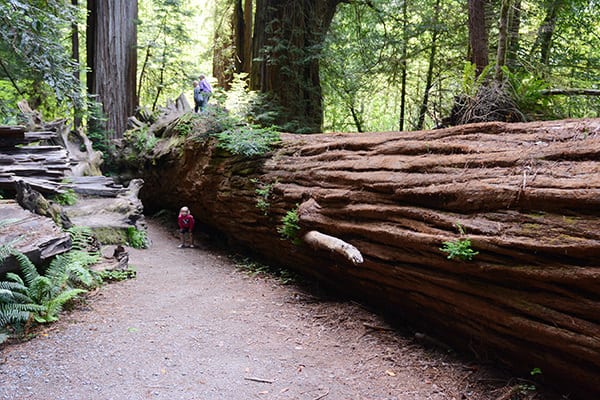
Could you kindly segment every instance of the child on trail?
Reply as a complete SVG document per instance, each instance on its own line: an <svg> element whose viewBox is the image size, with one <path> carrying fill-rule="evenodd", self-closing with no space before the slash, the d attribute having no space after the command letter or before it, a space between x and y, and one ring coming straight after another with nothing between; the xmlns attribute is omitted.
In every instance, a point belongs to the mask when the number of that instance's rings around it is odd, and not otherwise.
<svg viewBox="0 0 600 400"><path fill-rule="evenodd" d="M195 224L194 218L191 214L188 207L185 206L181 208L178 217L178 223L180 234L181 244L177 247L182 248L188 247L192 248L194 247L193 243L193 239L192 232Z"/></svg>

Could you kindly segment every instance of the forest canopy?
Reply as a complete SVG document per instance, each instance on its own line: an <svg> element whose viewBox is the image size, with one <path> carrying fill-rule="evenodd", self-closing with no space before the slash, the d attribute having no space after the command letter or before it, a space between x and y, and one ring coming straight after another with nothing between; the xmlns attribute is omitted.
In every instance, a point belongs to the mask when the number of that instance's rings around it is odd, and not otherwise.
<svg viewBox="0 0 600 400"><path fill-rule="evenodd" d="M122 136L127 118L141 108L153 113L183 92L191 99L192 81L202 73L210 77L216 87L215 104L225 104L225 93L248 106L245 113L253 122L292 132L418 130L481 120L519 121L600 116L600 25L598 19L600 4L597 0L427 0L421 1L347 0L305 1L243 0L114 0L65 0L28 1L0 0L0 116L2 123L19 123L18 102L24 99L47 118L67 118L77 124L100 124L105 137ZM111 34L119 40L104 40Z"/></svg>

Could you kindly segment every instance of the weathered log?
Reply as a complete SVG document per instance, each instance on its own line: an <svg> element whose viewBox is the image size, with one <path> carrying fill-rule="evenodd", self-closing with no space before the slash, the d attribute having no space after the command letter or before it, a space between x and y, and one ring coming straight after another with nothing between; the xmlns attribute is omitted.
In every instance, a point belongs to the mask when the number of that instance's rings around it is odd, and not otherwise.
<svg viewBox="0 0 600 400"><path fill-rule="evenodd" d="M13 200L0 200L0 245L9 245L26 255L35 265L40 265L46 262L56 255L63 253L71 249L71 240L69 234L63 231L49 218L34 214L24 209ZM0 274L20 269L15 258L11 257L0 264Z"/></svg>
<svg viewBox="0 0 600 400"><path fill-rule="evenodd" d="M251 160L224 155L211 141L187 144L182 155L178 150L157 159L155 168L148 162L142 176L146 183L140 195L148 212L188 205L202 226L220 230L230 240L272 261L295 268L410 319L413 323L444 342L508 364L524 374L541 367L545 379L584 399L600 396L600 119L588 119L515 124L485 123L431 131L358 134L283 135L282 147L265 157ZM278 234L284 214L297 209L300 239L309 231L318 231L354 246L365 260L356 266L336 252L283 240ZM468 238L478 254L470 261L449 258L440 249L444 243Z"/></svg>

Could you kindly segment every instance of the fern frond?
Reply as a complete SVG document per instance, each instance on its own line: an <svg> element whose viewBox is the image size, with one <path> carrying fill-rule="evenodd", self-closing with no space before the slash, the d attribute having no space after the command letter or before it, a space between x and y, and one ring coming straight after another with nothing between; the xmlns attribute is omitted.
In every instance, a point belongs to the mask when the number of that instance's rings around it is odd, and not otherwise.
<svg viewBox="0 0 600 400"><path fill-rule="evenodd" d="M74 226L66 230L71 237L72 247L73 250L79 250L84 251L88 248L89 244L93 242L95 238L93 231L88 227L78 226Z"/></svg>
<svg viewBox="0 0 600 400"><path fill-rule="evenodd" d="M66 283L68 279L68 275L67 270L69 262L69 257L65 255L58 255L53 258L44 275L52 282L53 286L60 287Z"/></svg>
<svg viewBox="0 0 600 400"><path fill-rule="evenodd" d="M42 306L34 304L0 304L0 327L4 327L8 325L13 325L25 323L28 321L32 313L43 312L46 308Z"/></svg>
<svg viewBox="0 0 600 400"><path fill-rule="evenodd" d="M22 278L18 275L14 273L10 272L6 273L6 278L11 281L18 284L24 286L22 287L26 287L25 284L25 283Z"/></svg>
<svg viewBox="0 0 600 400"><path fill-rule="evenodd" d="M100 255L95 252L88 252L84 250L73 250L68 253L69 259L71 263L78 263L84 266L87 266L95 264L101 259Z"/></svg>
<svg viewBox="0 0 600 400"><path fill-rule="evenodd" d="M73 262L68 265L67 271L68 275L68 280L71 285L77 286L82 285L86 287L96 287L99 283L90 269L85 265L79 262Z"/></svg>
<svg viewBox="0 0 600 400"><path fill-rule="evenodd" d="M46 314L43 316L37 316L36 319L37 322L53 322L58 320L58 315L62 309L65 304L76 297L80 294L86 292L86 290L80 289L71 289L62 292L55 297L46 304Z"/></svg>
<svg viewBox="0 0 600 400"><path fill-rule="evenodd" d="M10 310L4 310L2 306L0 306L0 327L5 327L8 325L24 324L28 321L31 315L30 311L21 311L12 309Z"/></svg>
<svg viewBox="0 0 600 400"><path fill-rule="evenodd" d="M19 251L13 250L11 253L17 260L25 279L25 281L29 286L39 275L39 274L35 266L28 257Z"/></svg>
<svg viewBox="0 0 600 400"><path fill-rule="evenodd" d="M29 297L33 299L35 303L40 304L44 304L56 294L59 290L48 277L42 276L38 276L31 284L28 289Z"/></svg>
<svg viewBox="0 0 600 400"><path fill-rule="evenodd" d="M11 287L3 284L8 283L13 285L17 285L9 282L0 282L0 304L19 303L24 304L29 303L33 303L33 301L27 294L27 288L21 286L15 287Z"/></svg>

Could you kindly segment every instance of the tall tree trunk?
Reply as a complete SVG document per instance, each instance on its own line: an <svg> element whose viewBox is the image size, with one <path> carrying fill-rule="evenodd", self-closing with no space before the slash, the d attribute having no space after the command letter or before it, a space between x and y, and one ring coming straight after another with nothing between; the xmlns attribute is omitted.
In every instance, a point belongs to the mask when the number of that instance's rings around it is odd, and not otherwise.
<svg viewBox="0 0 600 400"><path fill-rule="evenodd" d="M97 95L107 119L106 124L106 130L110 132L112 138L121 137L126 128L128 117L134 114L137 103L136 91L137 43L137 37L135 21L137 17L137 0L88 0L88 8L87 57L89 70L88 77L88 93Z"/></svg>
<svg viewBox="0 0 600 400"><path fill-rule="evenodd" d="M424 122L428 107L429 93L431 89L433 80L433 75L435 64L435 58L437 47L437 38L439 34L439 29L438 25L439 21L440 4L440 0L436 0L432 25L433 26L431 44L428 69L426 77L426 82L424 90L423 99L420 108L417 126L416 127L417 130L423 130Z"/></svg>
<svg viewBox="0 0 600 400"><path fill-rule="evenodd" d="M501 83L503 76L502 67L504 67L506 63L506 56L508 43L509 13L512 1L510 0L502 0L501 10L500 14L497 53L495 69L495 78L496 82Z"/></svg>
<svg viewBox="0 0 600 400"><path fill-rule="evenodd" d="M407 62L408 36L408 21L407 4L408 0L404 0L402 4L402 24L403 36L401 70L401 95L400 108L399 127L399 131L403 131L405 124L406 100L406 93L407 87L406 83L407 77Z"/></svg>
<svg viewBox="0 0 600 400"><path fill-rule="evenodd" d="M252 38L253 4L252 0L237 0L234 15L235 40L236 46L235 52L236 72L250 74L252 62Z"/></svg>
<svg viewBox="0 0 600 400"><path fill-rule="evenodd" d="M235 0L235 9L233 15L233 21L235 44L235 65L237 73L251 73L252 59L252 38L253 16L253 0Z"/></svg>
<svg viewBox="0 0 600 400"><path fill-rule="evenodd" d="M486 0L468 0L468 6L469 12L468 16L469 36L470 60L476 67L476 72L478 76L489 63L488 52L488 38L485 14L485 6Z"/></svg>
<svg viewBox="0 0 600 400"><path fill-rule="evenodd" d="M245 0L244 5L244 34L242 44L243 42L243 51L239 52L242 57L242 70L239 72L244 72L250 74L252 66L252 43L253 21L253 0Z"/></svg>
<svg viewBox="0 0 600 400"><path fill-rule="evenodd" d="M328 0L324 1L312 0L257 0L253 42L253 54L255 58L251 75L250 88L270 95L282 110L278 122L288 130L308 132L317 132L321 130L323 118L322 99L319 71L320 46L329 27L337 6L342 0Z"/></svg>
<svg viewBox="0 0 600 400"><path fill-rule="evenodd" d="M532 49L531 54L535 56L535 52L539 50L540 54L540 61L542 65L547 66L549 59L555 27L559 12L561 8L564 4L565 0L548 0L547 2L546 14L544 20L538 30L538 35Z"/></svg>
<svg viewBox="0 0 600 400"><path fill-rule="evenodd" d="M233 21L235 44L235 69L236 73L243 72L243 65L244 61L246 28L245 24L244 11L244 4L243 0L236 0L233 15Z"/></svg>
<svg viewBox="0 0 600 400"><path fill-rule="evenodd" d="M521 0L515 0L514 4L509 13L508 49L506 64L511 70L515 70L518 66L518 54L520 46L520 24Z"/></svg>
<svg viewBox="0 0 600 400"><path fill-rule="evenodd" d="M71 48L72 58L75 63L79 66L80 62L79 35L79 31L77 23L73 23L71 29ZM82 108L76 104L75 105L73 126L76 129L80 127L82 123ZM81 81L80 76L80 70L79 68L73 73L75 81L79 85ZM72 7L78 8L78 0L71 0Z"/></svg>
<svg viewBox="0 0 600 400"><path fill-rule="evenodd" d="M213 50L212 71L212 75L217 79L219 86L226 90L230 88L233 77L233 73L237 71L237 54L235 48L237 44L236 37L238 18L238 1L225 0L217 2L215 7L214 24L215 27L213 39L214 45Z"/></svg>

